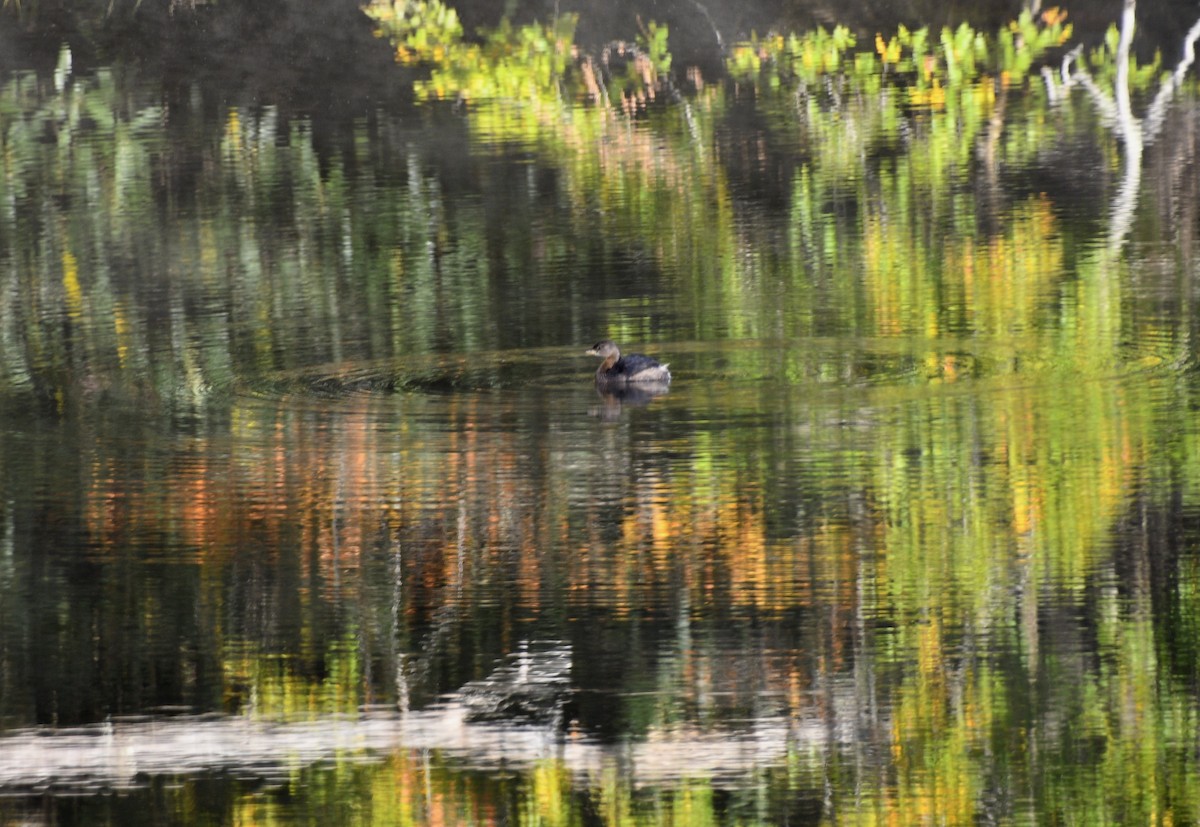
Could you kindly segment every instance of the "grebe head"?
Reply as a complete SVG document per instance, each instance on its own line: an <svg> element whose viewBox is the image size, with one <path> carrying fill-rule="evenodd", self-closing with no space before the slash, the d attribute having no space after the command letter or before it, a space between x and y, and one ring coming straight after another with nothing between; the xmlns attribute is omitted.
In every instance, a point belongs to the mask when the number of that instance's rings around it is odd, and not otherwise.
<svg viewBox="0 0 1200 827"><path fill-rule="evenodd" d="M616 344L610 340L602 340L594 345L589 350L585 351L585 355L598 356L605 359L612 357L619 358L620 352Z"/></svg>

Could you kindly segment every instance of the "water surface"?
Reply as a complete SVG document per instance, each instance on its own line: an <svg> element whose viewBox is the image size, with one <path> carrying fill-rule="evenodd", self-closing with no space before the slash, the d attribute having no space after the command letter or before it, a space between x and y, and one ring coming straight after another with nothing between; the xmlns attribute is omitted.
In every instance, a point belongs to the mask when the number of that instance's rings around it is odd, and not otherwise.
<svg viewBox="0 0 1200 827"><path fill-rule="evenodd" d="M1133 102L1145 134L1140 148L1083 81L1058 90L1037 69L1060 66L1061 51L1038 52L1032 65L954 75L945 62L885 71L854 57L810 78L806 39L731 44L719 65L664 67L651 38L620 61L558 29L513 29L535 47L476 57L451 37L427 56L362 18L345 32L362 60L334 91L370 69L383 86L348 110L299 106L255 77L251 102L202 74L185 81L63 46L0 77L0 820L33 823L826 823L830 822L1187 823L1196 820L1198 498L1194 295L1196 212L1194 69L1151 118L1160 72L1135 73ZM601 394L583 349L603 336L671 363L667 392ZM1112 94L1101 60L1095 87Z"/></svg>

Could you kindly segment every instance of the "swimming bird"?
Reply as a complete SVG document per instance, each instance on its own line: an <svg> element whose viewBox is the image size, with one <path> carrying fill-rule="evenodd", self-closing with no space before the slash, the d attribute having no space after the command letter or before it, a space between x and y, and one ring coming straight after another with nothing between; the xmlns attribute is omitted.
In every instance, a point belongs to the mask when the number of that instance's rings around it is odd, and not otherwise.
<svg viewBox="0 0 1200 827"><path fill-rule="evenodd" d="M670 382L671 376L667 364L660 364L657 360L642 354L632 353L622 356L618 347L612 340L602 340L586 351L586 355L600 356L603 360L596 373L596 383L611 386L619 386L633 382L666 384Z"/></svg>

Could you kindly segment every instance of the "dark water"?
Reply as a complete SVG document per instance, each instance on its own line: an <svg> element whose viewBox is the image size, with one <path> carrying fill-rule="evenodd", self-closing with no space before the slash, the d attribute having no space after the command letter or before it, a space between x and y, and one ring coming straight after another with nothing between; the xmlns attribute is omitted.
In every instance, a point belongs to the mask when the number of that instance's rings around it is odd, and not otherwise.
<svg viewBox="0 0 1200 827"><path fill-rule="evenodd" d="M1111 54L1065 90L1051 85L1074 38L1003 67L952 72L943 52L908 69L869 67L871 34L839 70L808 76L816 52L782 37L712 52L694 29L667 70L646 23L598 36L604 18L581 19L578 53L540 28L510 29L480 54L444 32L438 48L381 36L357 9L256 31L238 12L178 7L170 17L80 16L73 31L43 8L4 11L7 73L0 77L0 822L19 824L1193 823L1199 819L1200 431L1196 423L1196 69L1159 97L1183 44L1162 36L1163 66L1131 76L1133 119L1121 116ZM584 350L603 336L671 363L671 387L603 394ZM105 37L138 23L160 37L139 63ZM265 54L294 56L268 72L237 60L266 31ZM639 53L591 45L643 34Z"/></svg>

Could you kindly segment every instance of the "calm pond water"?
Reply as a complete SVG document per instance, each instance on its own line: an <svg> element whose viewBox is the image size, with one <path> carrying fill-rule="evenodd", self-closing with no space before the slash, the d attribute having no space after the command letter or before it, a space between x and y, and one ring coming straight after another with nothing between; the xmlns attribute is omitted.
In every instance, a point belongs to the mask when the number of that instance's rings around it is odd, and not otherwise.
<svg viewBox="0 0 1200 827"><path fill-rule="evenodd" d="M1200 120L1196 67L1180 63L1193 14L1147 16L1130 72L1112 19L1074 31L1059 13L940 30L848 19L842 31L757 6L761 20L636 17L574 18L535 8L505 24L435 3L295 6L279 20L205 4L158 9L82 5L73 13L36 4L0 11L0 18L0 642L0 822L7 824L417 824L1198 823L1200 812L1200 376L1196 364ZM606 336L671 364L671 387L604 394L585 349Z"/></svg>

